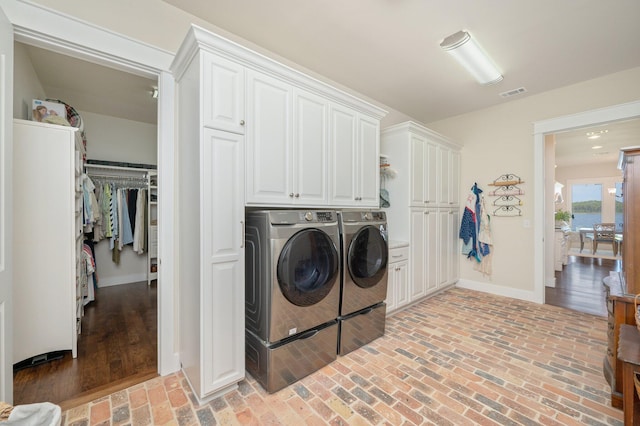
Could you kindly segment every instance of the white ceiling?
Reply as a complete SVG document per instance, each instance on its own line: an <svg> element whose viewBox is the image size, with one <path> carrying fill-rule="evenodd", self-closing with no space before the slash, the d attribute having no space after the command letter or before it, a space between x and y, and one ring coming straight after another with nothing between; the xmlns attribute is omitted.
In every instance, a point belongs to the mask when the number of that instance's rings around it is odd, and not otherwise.
<svg viewBox="0 0 640 426"><path fill-rule="evenodd" d="M163 0L173 5L366 96L425 123L473 111L616 72L640 66L640 24L640 0L617 0L613 2L598 0L456 0L444 1L422 0L360 0L338 1L248 0ZM153 81L102 67L84 63L31 47L29 51L37 71L40 79L49 97L60 98L82 110L153 123L156 119L155 103L149 96ZM492 86L480 86L438 46L441 40L461 29L468 30L491 56L503 73L504 80ZM559 137L558 161L577 143L568 141L565 151L563 137ZM527 88L525 93L509 98L500 97L500 93L520 87ZM593 156L589 151L583 157L591 160Z"/></svg>
<svg viewBox="0 0 640 426"><path fill-rule="evenodd" d="M634 119L567 132L555 134L556 146L556 163L557 167L582 166L587 167L591 164L602 163L617 164L621 147L640 146L640 119ZM603 133L599 139L588 139L587 132Z"/></svg>

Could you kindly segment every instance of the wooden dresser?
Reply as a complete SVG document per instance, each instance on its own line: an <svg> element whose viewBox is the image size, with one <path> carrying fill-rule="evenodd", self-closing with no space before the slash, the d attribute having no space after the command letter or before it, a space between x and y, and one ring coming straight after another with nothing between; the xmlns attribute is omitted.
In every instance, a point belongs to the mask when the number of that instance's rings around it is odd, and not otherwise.
<svg viewBox="0 0 640 426"><path fill-rule="evenodd" d="M623 402L622 375L622 362L617 358L620 326L624 324L635 325L635 313L634 298L640 291L640 146L621 149L618 167L623 173L623 179L622 194L624 198L624 217L622 251L622 272L612 274L603 281L607 295L608 323L608 346L606 355L603 363L604 375L611 387L611 402L614 407L622 408Z"/></svg>

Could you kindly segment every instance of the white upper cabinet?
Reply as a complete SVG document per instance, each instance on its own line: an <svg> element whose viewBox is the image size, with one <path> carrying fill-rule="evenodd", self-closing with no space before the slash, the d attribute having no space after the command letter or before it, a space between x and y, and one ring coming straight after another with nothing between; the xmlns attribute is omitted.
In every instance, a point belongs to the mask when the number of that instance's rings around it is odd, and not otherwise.
<svg viewBox="0 0 640 426"><path fill-rule="evenodd" d="M292 96L293 90L290 85L278 79L253 71L248 71L247 97L248 101L247 118L251 125L247 127L246 175L247 183L247 204L285 204L290 202L293 197L292 177L293 175L291 167L292 159Z"/></svg>
<svg viewBox="0 0 640 426"><path fill-rule="evenodd" d="M329 204L336 206L367 207L379 207L379 120L370 118L350 109L337 105L332 105L330 109L330 153L331 182L329 198Z"/></svg>
<svg viewBox="0 0 640 426"><path fill-rule="evenodd" d="M203 122L204 126L234 133L244 134L245 130L245 76L245 71L244 67L234 62L216 56L208 52L203 52L203 93L202 100Z"/></svg>
<svg viewBox="0 0 640 426"><path fill-rule="evenodd" d="M380 134L379 121L360 114L358 120L358 143L356 152L357 156L357 172L356 177L358 206L379 207L380 175L379 160L380 148Z"/></svg>
<svg viewBox="0 0 640 426"><path fill-rule="evenodd" d="M303 203L309 205L326 205L328 201L328 127L328 101L316 95L298 89L294 91L294 123L295 123L293 152L292 159L293 181L292 190L289 194L289 198L293 198L294 203Z"/></svg>
<svg viewBox="0 0 640 426"><path fill-rule="evenodd" d="M437 176L435 172L437 168L437 146L423 137L415 134L410 134L411 155L411 168L413 172L411 175L411 196L410 205L413 207L430 207L436 205L437 181Z"/></svg>
<svg viewBox="0 0 640 426"><path fill-rule="evenodd" d="M449 147L439 146L437 150L437 168L439 177L438 196L438 204L443 207L459 205L459 184L460 162L460 152Z"/></svg>
<svg viewBox="0 0 640 426"><path fill-rule="evenodd" d="M356 176L357 115L354 111L336 106L332 106L330 112L330 121L331 125L330 138L331 154L330 159L332 167L330 196L332 204L339 205L353 205L357 201L355 176Z"/></svg>
<svg viewBox="0 0 640 426"><path fill-rule="evenodd" d="M331 103L327 98L300 88L290 83L256 71L247 70L247 154L247 205L297 205L310 207L321 206L358 206L377 207L379 188L379 119L362 114L351 108Z"/></svg>

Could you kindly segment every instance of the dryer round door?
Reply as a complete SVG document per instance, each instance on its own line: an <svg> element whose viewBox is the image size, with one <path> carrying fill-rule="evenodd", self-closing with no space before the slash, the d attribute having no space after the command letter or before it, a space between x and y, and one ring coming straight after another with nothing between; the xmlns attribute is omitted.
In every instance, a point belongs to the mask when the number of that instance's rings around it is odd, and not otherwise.
<svg viewBox="0 0 640 426"><path fill-rule="evenodd" d="M287 300L298 306L311 306L323 300L329 293L336 283L339 265L339 257L333 241L325 232L312 228L297 232L287 241L280 254L277 266L277 277L280 289Z"/></svg>
<svg viewBox="0 0 640 426"><path fill-rule="evenodd" d="M381 231L376 226L365 226L358 231L353 237L349 246L347 261L349 273L354 283L360 287L365 288L369 288L374 286L380 282L386 271L388 260L388 245L386 239Z"/></svg>

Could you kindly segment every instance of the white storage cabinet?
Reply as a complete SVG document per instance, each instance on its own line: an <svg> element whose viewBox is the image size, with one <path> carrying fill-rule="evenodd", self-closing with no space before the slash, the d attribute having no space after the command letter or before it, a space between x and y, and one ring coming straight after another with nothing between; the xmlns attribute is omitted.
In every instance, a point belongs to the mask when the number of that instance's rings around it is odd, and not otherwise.
<svg viewBox="0 0 640 426"><path fill-rule="evenodd" d="M457 282L459 275L459 192L460 150L459 146L442 136L416 123L406 122L384 129L381 134L381 150L387 156L392 168L398 171L397 176L386 181L386 187L389 192L391 206L387 210L390 233L390 238L410 241L410 270L409 302L413 302Z"/></svg>
<svg viewBox="0 0 640 426"><path fill-rule="evenodd" d="M244 70L240 67L229 66L229 61L220 58L208 49L209 32L191 30L178 53L172 67L177 84L178 136L177 146L178 169L176 177L179 210L177 220L180 296L179 322L180 344L179 353L183 371L199 401L203 402L235 388L245 375L244 356L244 119L241 115L244 103Z"/></svg>
<svg viewBox="0 0 640 426"><path fill-rule="evenodd" d="M390 248L388 269L389 267L387 296L386 303L387 315L392 313L409 304L409 249L408 244Z"/></svg>
<svg viewBox="0 0 640 426"><path fill-rule="evenodd" d="M14 328L13 363L55 351L71 350L74 359L77 355L77 341L82 313L82 295L80 285L80 255L83 243L81 161L79 153L76 148L78 133L76 128L16 119L14 123L13 182L14 199L13 206L14 227L13 256L14 262L13 295L13 324Z"/></svg>

